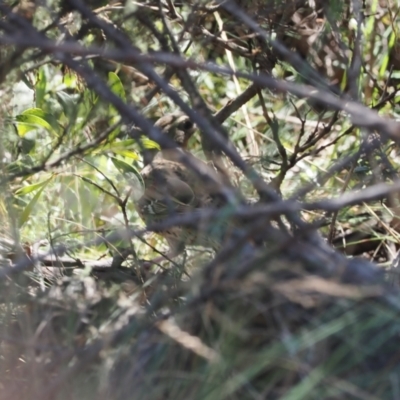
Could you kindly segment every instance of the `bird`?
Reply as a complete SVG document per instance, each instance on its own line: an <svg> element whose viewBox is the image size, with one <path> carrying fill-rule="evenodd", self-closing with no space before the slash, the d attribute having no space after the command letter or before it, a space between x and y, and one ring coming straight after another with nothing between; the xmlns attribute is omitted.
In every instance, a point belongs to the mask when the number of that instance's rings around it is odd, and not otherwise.
<svg viewBox="0 0 400 400"><path fill-rule="evenodd" d="M220 191L224 184L224 180L213 167L195 156L187 150L187 143L198 127L185 115L174 113L163 116L154 124L176 144L175 148L150 149L144 159L145 165L141 172L145 190L136 203L137 212L147 226L165 221L171 216L197 212L206 209L223 207L226 203ZM186 246L198 245L218 250L223 240L223 230L213 226L209 223L202 221L195 226L174 226L164 230L156 232L166 239L170 248L165 257L170 259L174 258L183 252ZM186 159L193 168L188 167L186 163L182 162L182 156ZM208 177L205 181L195 170L203 176ZM159 262L163 257L152 260Z"/></svg>

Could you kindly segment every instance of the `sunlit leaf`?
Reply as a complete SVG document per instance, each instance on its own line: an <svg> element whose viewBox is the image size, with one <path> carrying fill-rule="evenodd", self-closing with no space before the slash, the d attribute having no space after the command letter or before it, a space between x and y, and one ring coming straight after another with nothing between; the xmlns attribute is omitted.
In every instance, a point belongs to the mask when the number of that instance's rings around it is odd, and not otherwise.
<svg viewBox="0 0 400 400"><path fill-rule="evenodd" d="M145 149L156 149L160 150L161 149L159 144L156 142L144 136L143 135L140 139L140 140L143 145Z"/></svg>
<svg viewBox="0 0 400 400"><path fill-rule="evenodd" d="M133 146L136 142L136 140L132 139L127 139L123 140L117 141L110 143L106 144L108 145L103 146L103 149L107 149L114 150L115 148L120 149L127 149Z"/></svg>
<svg viewBox="0 0 400 400"><path fill-rule="evenodd" d="M135 152L129 150L116 148L111 149L114 153L127 158L134 160L138 160L139 158L138 154Z"/></svg>
<svg viewBox="0 0 400 400"><path fill-rule="evenodd" d="M17 195L25 195L29 193L31 193L45 186L49 183L49 181L53 179L53 176L51 176L51 177L41 182L36 183L31 185L29 185L17 190L15 193Z"/></svg>
<svg viewBox="0 0 400 400"><path fill-rule="evenodd" d="M108 135L108 140L109 142L113 142L119 136L121 132L121 128L122 127L118 126ZM120 116L119 115L115 115L117 116L112 117L110 121L111 124L116 124L120 120Z"/></svg>
<svg viewBox="0 0 400 400"><path fill-rule="evenodd" d="M16 116L16 120L20 123L17 124L18 135L23 136L28 132L38 127L42 127L49 132L57 132L59 128L58 121L50 114L45 112L41 109L37 108L31 108L22 112L20 115Z"/></svg>
<svg viewBox="0 0 400 400"><path fill-rule="evenodd" d="M77 74L72 72L70 72L63 75L63 83L69 88L75 88L78 86L78 82L79 83Z"/></svg>
<svg viewBox="0 0 400 400"><path fill-rule="evenodd" d="M19 136L23 137L29 132L38 128L41 127L50 132L52 131L52 126L44 119L39 116L32 114L20 114L15 117L17 129Z"/></svg>
<svg viewBox="0 0 400 400"><path fill-rule="evenodd" d="M126 101L126 97L124 88L120 79L117 74L113 72L109 72L108 77L108 83L110 88L113 92L115 94L120 97L123 101Z"/></svg>

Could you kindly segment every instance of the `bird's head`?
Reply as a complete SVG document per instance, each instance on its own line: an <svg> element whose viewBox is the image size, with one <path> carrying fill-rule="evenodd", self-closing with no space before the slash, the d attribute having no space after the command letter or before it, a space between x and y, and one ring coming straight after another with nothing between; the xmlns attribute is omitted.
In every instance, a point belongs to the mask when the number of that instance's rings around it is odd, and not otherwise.
<svg viewBox="0 0 400 400"><path fill-rule="evenodd" d="M176 113L172 114L166 115L160 118L156 121L155 126L162 130L164 133L180 147L185 149L189 140L192 136L196 129L196 125L190 120L188 116Z"/></svg>

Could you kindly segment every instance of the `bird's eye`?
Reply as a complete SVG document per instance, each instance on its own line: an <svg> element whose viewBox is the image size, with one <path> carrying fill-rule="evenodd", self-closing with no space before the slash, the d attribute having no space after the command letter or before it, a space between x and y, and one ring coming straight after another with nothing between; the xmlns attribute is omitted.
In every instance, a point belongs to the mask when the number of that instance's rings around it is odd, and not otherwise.
<svg viewBox="0 0 400 400"><path fill-rule="evenodd" d="M188 120L184 121L181 125L183 130L188 130L192 129L194 125L192 121Z"/></svg>

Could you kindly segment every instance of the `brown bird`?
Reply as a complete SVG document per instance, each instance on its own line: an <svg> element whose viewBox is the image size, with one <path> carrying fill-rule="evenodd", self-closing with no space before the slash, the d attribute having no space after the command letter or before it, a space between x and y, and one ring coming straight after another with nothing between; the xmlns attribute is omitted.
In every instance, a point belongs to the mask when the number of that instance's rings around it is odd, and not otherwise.
<svg viewBox="0 0 400 400"><path fill-rule="evenodd" d="M149 162L141 172L145 188L142 197L137 201L136 208L146 225L163 221L175 215L181 215L187 213L199 212L203 209L212 207L219 208L226 204L220 190L224 182L214 168L196 157L186 150L188 141L195 132L196 127L187 116L179 114L171 114L162 117L155 123L168 137L174 141L177 147L172 149L162 149L153 154L148 153L145 161ZM223 236L221 229L216 229L206 222L201 223L196 226L175 226L159 232L167 241L170 247L167 257L172 258L178 255L184 250L186 245L199 245L217 250L221 243ZM183 154L200 174L210 177L212 182L206 183L196 172L181 161Z"/></svg>

